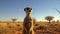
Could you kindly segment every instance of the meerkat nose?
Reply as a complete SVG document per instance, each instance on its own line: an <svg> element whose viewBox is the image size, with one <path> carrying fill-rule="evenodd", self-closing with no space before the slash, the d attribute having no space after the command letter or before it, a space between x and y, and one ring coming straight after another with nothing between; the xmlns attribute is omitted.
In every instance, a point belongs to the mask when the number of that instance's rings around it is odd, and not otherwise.
<svg viewBox="0 0 60 34"><path fill-rule="evenodd" d="M31 12L31 10L28 11Z"/></svg>

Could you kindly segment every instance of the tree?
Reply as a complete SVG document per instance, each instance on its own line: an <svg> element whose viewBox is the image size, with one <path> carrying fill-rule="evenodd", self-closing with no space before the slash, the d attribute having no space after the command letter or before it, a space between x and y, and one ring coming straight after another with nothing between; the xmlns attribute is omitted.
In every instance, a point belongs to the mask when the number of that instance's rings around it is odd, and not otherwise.
<svg viewBox="0 0 60 34"><path fill-rule="evenodd" d="M59 20L57 20L57 23L59 23Z"/></svg>
<svg viewBox="0 0 60 34"><path fill-rule="evenodd" d="M57 21L53 20L52 23L55 23Z"/></svg>
<svg viewBox="0 0 60 34"><path fill-rule="evenodd" d="M13 18L12 21L14 22L18 19L15 18Z"/></svg>
<svg viewBox="0 0 60 34"><path fill-rule="evenodd" d="M52 21L54 17L52 16L46 16L45 19L49 21L50 24L51 21L51 19Z"/></svg>

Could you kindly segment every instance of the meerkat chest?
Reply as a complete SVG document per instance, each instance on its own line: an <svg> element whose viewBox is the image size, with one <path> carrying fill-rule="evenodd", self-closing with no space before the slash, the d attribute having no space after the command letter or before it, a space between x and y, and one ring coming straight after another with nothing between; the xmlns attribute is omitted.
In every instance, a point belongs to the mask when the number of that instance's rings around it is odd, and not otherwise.
<svg viewBox="0 0 60 34"><path fill-rule="evenodd" d="M32 18L30 17L25 17L24 22L27 23L31 23L32 22Z"/></svg>
<svg viewBox="0 0 60 34"><path fill-rule="evenodd" d="M23 23L25 27L32 26L32 18L30 17L25 17L24 22L25 23Z"/></svg>

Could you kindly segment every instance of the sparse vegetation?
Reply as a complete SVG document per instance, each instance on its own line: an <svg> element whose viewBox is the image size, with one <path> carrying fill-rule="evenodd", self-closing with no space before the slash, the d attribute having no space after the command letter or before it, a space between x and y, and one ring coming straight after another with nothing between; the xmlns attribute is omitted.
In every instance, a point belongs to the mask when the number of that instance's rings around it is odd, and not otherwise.
<svg viewBox="0 0 60 34"><path fill-rule="evenodd" d="M53 20L54 17L52 16L46 16L45 19L49 21L50 24L52 19Z"/></svg>
<svg viewBox="0 0 60 34"><path fill-rule="evenodd" d="M34 24L34 28L32 29L34 29L34 33L37 34L59 34L60 32L60 23L59 23L54 24L56 23L53 24L53 23L49 25L49 22L48 24L46 23L45 23L41 22L43 23L36 24L38 23ZM15 23L9 23L7 26L7 23L0 23L0 34L5 34L3 33L8 34L8 33L11 34L22 34L23 28L23 27L22 23L17 23L19 24ZM4 24L6 25L1 25Z"/></svg>

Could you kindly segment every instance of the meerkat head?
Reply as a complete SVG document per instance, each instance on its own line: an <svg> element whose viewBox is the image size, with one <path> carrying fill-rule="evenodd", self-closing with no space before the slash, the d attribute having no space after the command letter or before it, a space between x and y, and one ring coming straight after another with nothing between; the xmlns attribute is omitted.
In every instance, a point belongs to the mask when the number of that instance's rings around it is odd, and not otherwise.
<svg viewBox="0 0 60 34"><path fill-rule="evenodd" d="M31 14L32 10L31 12L32 8L31 7L28 7L24 8L24 10L26 13L27 14Z"/></svg>

